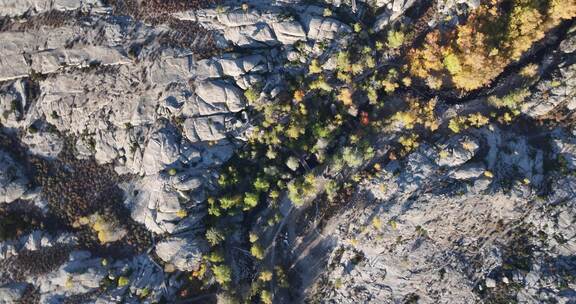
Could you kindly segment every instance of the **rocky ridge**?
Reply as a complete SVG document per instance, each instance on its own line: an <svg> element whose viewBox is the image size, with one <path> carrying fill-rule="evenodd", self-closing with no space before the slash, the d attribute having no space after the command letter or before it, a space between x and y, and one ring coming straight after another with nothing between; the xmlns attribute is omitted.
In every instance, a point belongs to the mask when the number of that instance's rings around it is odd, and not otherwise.
<svg viewBox="0 0 576 304"><path fill-rule="evenodd" d="M31 158L53 162L72 150L76 159L94 161L124 177L115 187L123 197L101 197L128 213L117 212L109 227L99 221L104 211L95 210L53 231L35 230L0 242L0 304L32 299L33 303L153 303L182 297L187 273L199 271L210 247L206 238L207 197L217 189L220 168L242 148L257 119L251 109L255 102L276 102L288 88L286 79L306 72L301 67L311 56L328 57L350 42L356 27L346 19L372 10L377 12L368 26L375 34L404 19L405 12L425 1L328 1L319 6L292 1L248 1L247 8L230 3L163 14L169 22L153 22L118 14L108 1L90 0L24 1L0 0L0 120L5 134L17 138ZM278 225L267 230L274 248L286 248L277 259L290 266L289 281L295 287L292 295L280 292L275 296L278 303L308 300L329 303L391 303L417 301L421 303L468 303L500 300L533 303L548 301L568 303L574 299L574 215L573 178L567 174L576 168L575 134L568 118L568 126L556 126L528 134L509 125L489 124L453 135L444 132L409 152L403 159L387 158L401 130L388 130L373 142L377 155L351 171L374 170L374 174L360 175L346 200L349 207L339 208L317 228L294 227L307 207L294 208L287 198L281 208L287 219L280 226L286 247L277 246ZM574 107L574 30L569 31L559 46L561 62L547 71L543 71L519 110L531 126L562 109L569 117ZM51 204L34 183L34 173L15 151L2 147L0 151L0 205L31 201L50 218ZM111 236L134 222L145 227L149 248L122 259L87 250L81 243L87 230L96 234L103 248L109 243L131 243L125 235ZM442 104L436 112L443 129L454 116L488 111L484 97L459 105ZM447 16L458 19L461 11L479 6L476 1L437 1L437 18L427 23L432 26ZM173 40L184 35L174 22L183 22L196 31L183 46ZM70 14L74 19L53 25L40 17L55 13ZM54 264L34 261L58 251ZM325 10L356 10L345 17ZM243 272L245 259L239 258L234 272ZM338 64L327 59L323 69L332 70ZM266 211L254 215L259 221L267 220ZM205 56L210 48L218 49L215 56ZM315 186L325 188L329 176ZM31 269L36 262L44 267Z"/></svg>

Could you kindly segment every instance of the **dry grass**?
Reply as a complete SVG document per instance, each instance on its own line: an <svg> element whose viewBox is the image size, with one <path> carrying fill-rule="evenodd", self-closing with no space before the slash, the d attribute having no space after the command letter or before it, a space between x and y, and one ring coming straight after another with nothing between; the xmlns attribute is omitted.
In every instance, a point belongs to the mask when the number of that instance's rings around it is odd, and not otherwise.
<svg viewBox="0 0 576 304"><path fill-rule="evenodd" d="M127 256L135 252L142 252L148 249L152 243L151 235L144 226L132 220L129 212L123 204L123 191L118 187L118 183L130 177L121 177L116 174L112 165L99 165L93 159L85 160L78 160L73 156L71 147L69 143L65 149L60 155L58 160L48 161L38 158L32 158L32 163L35 169L34 182L43 188L42 196L48 203L50 212L49 216L60 222L60 227L78 232L79 242L82 248L88 249L97 255ZM119 242L103 245L99 241L95 233L88 227L73 228L76 221L81 217L89 216L96 213L100 214L108 221L117 223L125 228L130 233Z"/></svg>
<svg viewBox="0 0 576 304"><path fill-rule="evenodd" d="M33 251L25 250L16 255L2 261L0 265L0 269L2 274L1 278L4 283L11 280L18 281L22 281L29 276L36 276L48 273L54 270L67 261L70 252L72 248L68 246L57 246L45 247L39 250Z"/></svg>
<svg viewBox="0 0 576 304"><path fill-rule="evenodd" d="M114 14L121 15L128 15L136 19L143 20L160 17L160 16L180 11L204 8L214 5L220 2L220 0L149 0L145 1L133 0L110 0L109 3L114 9Z"/></svg>

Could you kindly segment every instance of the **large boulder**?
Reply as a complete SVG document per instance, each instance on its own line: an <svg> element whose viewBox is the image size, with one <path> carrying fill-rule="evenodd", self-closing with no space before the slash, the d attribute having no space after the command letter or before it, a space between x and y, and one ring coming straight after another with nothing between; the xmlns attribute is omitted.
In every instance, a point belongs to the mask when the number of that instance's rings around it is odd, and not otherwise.
<svg viewBox="0 0 576 304"><path fill-rule="evenodd" d="M277 39L283 44L292 44L300 40L306 40L306 34L301 24L295 21L283 21L281 22L273 23L272 26Z"/></svg>
<svg viewBox="0 0 576 304"><path fill-rule="evenodd" d="M445 144L440 146L437 153L435 161L439 166L450 167L457 167L465 163L473 157L479 149L480 147L478 140L474 138L467 136L454 136L448 140Z"/></svg>
<svg viewBox="0 0 576 304"><path fill-rule="evenodd" d="M184 199L171 185L169 179L165 178L157 174L155 175L149 175L129 183L123 184L122 187L125 191L125 197L124 204L131 212L131 217L136 221L145 225L147 229L157 234L170 233L176 228L177 222L181 220L183 216L183 208L179 202Z"/></svg>
<svg viewBox="0 0 576 304"><path fill-rule="evenodd" d="M196 99L197 113L202 116L224 113L241 111L245 107L245 103L242 91L234 85L221 81L202 81L196 84L196 93L198 98Z"/></svg>
<svg viewBox="0 0 576 304"><path fill-rule="evenodd" d="M202 256L208 249L207 243L201 238L188 237L184 236L177 237L173 237L165 240L156 245L155 252L164 262L172 264L178 269L184 271L190 271L197 270L202 260Z"/></svg>
<svg viewBox="0 0 576 304"><path fill-rule="evenodd" d="M192 142L201 141L217 141L226 138L229 128L227 127L228 123L232 118L228 115L216 115L208 117L188 118L184 123L184 131L187 138Z"/></svg>
<svg viewBox="0 0 576 304"><path fill-rule="evenodd" d="M55 133L41 130L36 132L30 132L22 138L22 142L27 145L29 150L32 154L36 155L50 159L55 159L63 149L64 145L62 138Z"/></svg>
<svg viewBox="0 0 576 304"><path fill-rule="evenodd" d="M143 172L147 175L155 174L169 165L177 161L180 156L179 135L176 130L170 127L164 127L152 133L144 150L142 160Z"/></svg>
<svg viewBox="0 0 576 304"><path fill-rule="evenodd" d="M335 19L315 16L312 16L307 18L304 24L307 31L307 35L308 39L317 40L333 40L339 36L343 36L353 31L349 26Z"/></svg>

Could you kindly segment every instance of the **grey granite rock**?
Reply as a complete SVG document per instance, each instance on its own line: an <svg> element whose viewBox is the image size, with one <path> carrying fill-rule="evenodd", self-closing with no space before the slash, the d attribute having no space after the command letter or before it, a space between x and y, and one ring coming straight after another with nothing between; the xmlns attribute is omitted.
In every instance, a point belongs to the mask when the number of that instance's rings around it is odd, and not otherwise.
<svg viewBox="0 0 576 304"><path fill-rule="evenodd" d="M51 10L61 11L62 12L76 10L82 10L86 12L94 10L94 12L106 12L109 10L104 10L105 6L102 1L98 0L20 0L2 0L0 3L0 16L7 16L14 17L26 14L32 16L38 14L45 13Z"/></svg>
<svg viewBox="0 0 576 304"><path fill-rule="evenodd" d="M178 236L163 241L157 244L155 250L156 254L164 261L173 265L178 269L184 271L190 271L197 270L202 260L202 256L208 249L207 243L201 237L185 236Z"/></svg>
<svg viewBox="0 0 576 304"><path fill-rule="evenodd" d="M224 32L224 37L229 41L235 45L243 47L255 47L253 48L271 46L279 44L275 38L272 30L268 24L264 23L260 23L258 24L241 26L237 27L227 28Z"/></svg>
<svg viewBox="0 0 576 304"><path fill-rule="evenodd" d="M244 108L245 103L242 91L235 86L222 81L202 81L198 83L195 91L198 97L197 101L198 111L199 115L204 116L232 112L238 112Z"/></svg>
<svg viewBox="0 0 576 304"><path fill-rule="evenodd" d="M89 252L85 251L74 251L70 253L68 262L61 266L56 270L41 276L29 279L29 282L39 288L41 303L52 303L63 299L69 296L83 294L98 289L102 280L106 275L105 269L101 266L101 258L93 258Z"/></svg>
<svg viewBox="0 0 576 304"><path fill-rule="evenodd" d="M349 33L353 30L347 25L335 19L331 18L322 17L316 16L309 16L304 22L304 27L307 32L308 39L319 40L330 40L334 39L339 36L343 36Z"/></svg>
<svg viewBox="0 0 576 304"><path fill-rule="evenodd" d="M276 38L283 44L293 44L298 41L306 39L306 35L301 24L295 21L281 21L283 22L273 23L272 25Z"/></svg>
<svg viewBox="0 0 576 304"><path fill-rule="evenodd" d="M39 53L33 54L31 58L32 63L30 67L34 72L44 74L53 73L64 67L87 67L91 65L101 65L105 66L110 65L118 65L127 64L131 62L129 58L125 55L121 49L96 46L88 46L81 49L61 49L51 50Z"/></svg>
<svg viewBox="0 0 576 304"><path fill-rule="evenodd" d="M241 76L255 70L266 69L266 57L259 55L252 55L236 58L215 58L202 60L197 63L197 77L202 78L219 78L227 76L234 77Z"/></svg>
<svg viewBox="0 0 576 304"><path fill-rule="evenodd" d="M227 126L234 117L227 115L215 115L210 117L188 118L184 123L184 131L188 139L192 141L213 141L225 139L229 129Z"/></svg>
<svg viewBox="0 0 576 304"><path fill-rule="evenodd" d="M252 25L260 22L261 18L260 14L255 11L245 12L241 10L234 10L234 11L218 14L217 17L218 21L227 27L236 27L241 26Z"/></svg>
<svg viewBox="0 0 576 304"><path fill-rule="evenodd" d="M384 10L381 14L377 16L375 21L372 27L372 29L376 32L383 30L386 26L393 22L401 16L402 16L405 11L414 5L418 1L414 0L395 0L389 2Z"/></svg>
<svg viewBox="0 0 576 304"><path fill-rule="evenodd" d="M29 106L26 93L27 83L21 80L19 80L5 84L0 90L0 121L4 126L13 128L26 127L26 123L22 121L23 116L25 116L25 109Z"/></svg>
<svg viewBox="0 0 576 304"><path fill-rule="evenodd" d="M5 81L14 79L21 78L28 76L30 72L30 69L23 55L11 55L4 57L0 58L0 81Z"/></svg>
<svg viewBox="0 0 576 304"><path fill-rule="evenodd" d="M10 203L20 198L28 189L28 179L24 172L24 168L10 156L7 152L0 150L0 203Z"/></svg>
<svg viewBox="0 0 576 304"><path fill-rule="evenodd" d="M369 7L380 13L371 28L376 31L387 28L409 8L424 2L411 0L329 0L326 4L341 8L331 14L322 7L292 0L248 1L243 8L225 3L218 7L166 13L153 21L112 14L104 2L114 5L116 14L133 13L114 1L84 0L0 0L3 31L0 36L0 124L19 137L29 153L53 160L64 147L64 137L72 138L78 158L95 158L99 164L111 164L123 181L124 203L133 219L155 234L147 252L106 260L75 248L75 237L64 234L54 236L38 231L0 243L0 267L5 267L25 252L41 253L48 248L64 249L66 261L42 273L21 276L21 281L38 290L42 303L79 302L103 304L173 302L184 283L182 271L196 271L208 249L205 239L206 196L217 189L214 180L221 165L233 155L239 140L244 140L251 121L243 90L259 88L259 102L274 102L286 88L285 75L299 76L296 64L307 65L310 57L324 58L346 46L353 29L341 19L355 2L354 18L364 16ZM551 151L535 143L540 137L527 137L517 130L492 124L484 128L468 128L462 135L444 134L442 128L406 157L389 161L381 144L376 148L378 166L346 183L345 208L339 208L307 237L297 235L303 227L289 221L277 238L276 262L294 258L289 279L305 274L301 282L307 296L331 303L403 303L418 297L419 303L485 303L489 294L513 285L518 302L569 302L574 294L572 283L560 287L554 283L568 281L557 274L576 272L571 256L576 251L574 221L574 179L544 169L554 159L566 160L566 170L573 170L574 134L555 132ZM538 84L521 110L530 117L544 116L562 104L574 111L574 73L569 56L574 50L571 33L558 49L564 59L549 79ZM50 210L39 190L30 191L20 158L0 150L0 203L24 199ZM435 1L437 12L432 22L447 18L449 25L456 21L461 7L474 8L478 0ZM208 59L190 46L212 40L191 37L195 22L211 32L223 54ZM531 246L530 261L523 270L509 269L509 252L518 252L516 234L527 232L520 240ZM253 278L251 256L239 251L230 254L234 276L243 271ZM23 294L22 285L1 284L0 301L13 302ZM49 16L64 12L75 17L51 25ZM473 109L474 100L460 105L443 105L458 112ZM126 236L101 249L124 248ZM549 185L548 198L535 196L541 185ZM297 176L301 171L295 157L288 164ZM335 67L334 58L322 66L328 71ZM150 255L151 251L163 262L160 266ZM315 148L329 147L328 142L319 142ZM327 256L315 256L327 246ZM241 236L236 230L227 242ZM301 264L304 259L313 259L312 265ZM447 116L440 106L439 120ZM542 128L542 137L552 135Z"/></svg>
<svg viewBox="0 0 576 304"><path fill-rule="evenodd" d="M26 144L30 152L31 153L43 157L50 159L56 158L62 150L64 145L63 141L61 137L54 133L42 131L34 131L36 132L29 133L22 138L22 142Z"/></svg>
<svg viewBox="0 0 576 304"><path fill-rule="evenodd" d="M440 146L438 153L436 157L436 163L440 166L452 167L456 167L461 165L465 163L473 157L480 147L477 139L471 137L465 136L454 136L448 140L445 144Z"/></svg>
<svg viewBox="0 0 576 304"><path fill-rule="evenodd" d="M472 179L477 178L483 174L486 170L484 166L482 164L474 163L470 163L472 164L467 164L462 166L456 170L450 173L450 177L460 180L468 180Z"/></svg>
<svg viewBox="0 0 576 304"><path fill-rule="evenodd" d="M572 142L566 142L557 139L553 141L553 146L554 152L558 154L561 158L565 165L570 169L576 169L576 145Z"/></svg>
<svg viewBox="0 0 576 304"><path fill-rule="evenodd" d="M524 102L521 107L521 111L527 115L533 117L537 117L545 115L561 104L566 104L569 109L573 109L575 107L573 101L576 95L576 65L573 64L568 66L560 68L554 79L541 81L536 87L537 91Z"/></svg>
<svg viewBox="0 0 576 304"><path fill-rule="evenodd" d="M143 172L147 175L152 175L157 173L169 165L177 161L180 156L179 135L175 129L169 127L165 127L158 130L151 135L145 148L142 159Z"/></svg>
<svg viewBox="0 0 576 304"><path fill-rule="evenodd" d="M26 288L26 284L18 283L5 284L7 285L0 286L0 304L7 304L18 303L24 293Z"/></svg>
<svg viewBox="0 0 576 304"><path fill-rule="evenodd" d="M181 198L178 193L173 190L169 180L159 175L150 175L143 178L123 185L125 193L125 199L124 203L131 212L131 217L136 221L145 225L148 230L160 234L173 232L176 227L177 222L182 219L181 211L184 209L180 204Z"/></svg>

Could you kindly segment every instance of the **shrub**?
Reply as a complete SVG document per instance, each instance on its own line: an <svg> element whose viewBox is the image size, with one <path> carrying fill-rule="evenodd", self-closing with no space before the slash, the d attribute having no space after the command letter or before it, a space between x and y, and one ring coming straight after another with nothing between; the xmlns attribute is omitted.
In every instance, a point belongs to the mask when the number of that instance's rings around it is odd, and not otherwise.
<svg viewBox="0 0 576 304"><path fill-rule="evenodd" d="M298 159L292 156L290 156L286 162L286 166L293 171L296 171L299 167L300 165Z"/></svg>
<svg viewBox="0 0 576 304"><path fill-rule="evenodd" d="M519 74L523 77L526 78L530 78L535 77L538 73L539 66L537 64L531 63L533 64L529 64L522 68Z"/></svg>
<svg viewBox="0 0 576 304"><path fill-rule="evenodd" d="M353 149L350 147L345 147L343 150L343 161L350 167L355 168L360 166L363 162L363 157L359 154L357 150Z"/></svg>
<svg viewBox="0 0 576 304"><path fill-rule="evenodd" d="M256 259L261 260L264 258L264 254L265 254L263 247L259 244L257 243L253 243L250 250L251 253Z"/></svg>
<svg viewBox="0 0 576 304"><path fill-rule="evenodd" d="M250 243L255 243L259 238L259 237L256 233L252 232L249 235L249 239Z"/></svg>
<svg viewBox="0 0 576 304"><path fill-rule="evenodd" d="M303 101L305 95L303 91L301 90L296 90L294 93L293 97L296 102L298 103Z"/></svg>
<svg viewBox="0 0 576 304"><path fill-rule="evenodd" d="M260 95L260 91L259 93L255 88L251 87L244 91L244 95L247 100L249 104L254 104L258 99Z"/></svg>
<svg viewBox="0 0 576 304"><path fill-rule="evenodd" d="M353 63L351 67L352 74L357 75L361 74L364 70L364 67L362 63Z"/></svg>
<svg viewBox="0 0 576 304"><path fill-rule="evenodd" d="M466 122L460 117L455 117L450 120L448 126L451 131L455 133L459 133L462 130L466 128L466 126L464 126L464 122Z"/></svg>
<svg viewBox="0 0 576 304"><path fill-rule="evenodd" d="M549 10L551 18L556 21L556 20L569 19L573 18L576 14L576 2L572 1L556 0L550 0L550 6Z"/></svg>
<svg viewBox="0 0 576 304"><path fill-rule="evenodd" d="M275 266L274 271L276 276L276 280L278 284L279 287L284 288L288 288L289 286L288 280L286 274L283 269L279 266Z"/></svg>
<svg viewBox="0 0 576 304"><path fill-rule="evenodd" d="M295 206L301 206L304 202L304 198L308 197L308 196L312 195L315 189L316 180L313 174L309 173L303 178L299 178L295 180L287 185L288 193L288 197L292 202Z"/></svg>
<svg viewBox="0 0 576 304"><path fill-rule="evenodd" d="M462 66L461 66L459 58L455 55L450 53L451 54L446 55L444 59L443 63L445 67L452 75L456 75L462 71Z"/></svg>
<svg viewBox="0 0 576 304"><path fill-rule="evenodd" d="M270 186L270 183L266 180L260 177L259 177L254 181L253 185L257 192L264 192L268 190Z"/></svg>
<svg viewBox="0 0 576 304"><path fill-rule="evenodd" d="M436 104L436 99L431 99L427 102L412 98L407 98L408 109L405 111L396 112L392 117L392 121L400 125L404 128L409 130L414 128L417 125L422 125L431 131L435 131L438 127L438 123L434 112Z"/></svg>
<svg viewBox="0 0 576 304"><path fill-rule="evenodd" d="M222 252L212 252L207 256L207 260L211 262L212 263L219 263L224 262L224 254L223 256Z"/></svg>
<svg viewBox="0 0 576 304"><path fill-rule="evenodd" d="M374 229L380 230L382 227L382 222L379 218L375 217L374 217L372 221L372 225Z"/></svg>
<svg viewBox="0 0 576 304"><path fill-rule="evenodd" d="M331 92L332 91L332 87L325 81L323 77L319 77L319 78L310 83L310 89L315 90L317 89L320 90L327 92Z"/></svg>
<svg viewBox="0 0 576 304"><path fill-rule="evenodd" d="M120 276L118 279L118 287L122 287L127 286L130 282L130 281L127 277L123 276Z"/></svg>
<svg viewBox="0 0 576 304"><path fill-rule="evenodd" d="M97 236L101 244L118 241L123 238L126 234L125 229L121 228L119 222L111 221L96 213L88 218L84 217L80 219L80 223L87 223L91 224L91 228L97 233Z"/></svg>
<svg viewBox="0 0 576 304"><path fill-rule="evenodd" d="M448 125L449 129L455 133L458 133L470 127L475 127L479 128L489 123L489 119L480 113L474 113L467 116L461 116L455 117L450 120Z"/></svg>
<svg viewBox="0 0 576 304"><path fill-rule="evenodd" d="M401 112L397 112L392 116L392 120L401 123L404 128L409 129L413 129L418 120L417 116L413 113L408 111L399 111Z"/></svg>
<svg viewBox="0 0 576 304"><path fill-rule="evenodd" d="M311 64L309 66L309 73L312 74L318 74L322 72L322 68L319 63L317 59L313 59L311 62Z"/></svg>
<svg viewBox="0 0 576 304"><path fill-rule="evenodd" d="M218 217L222 215L222 214L219 207L217 206L216 201L214 198L208 198L207 203L208 201L208 214L213 216Z"/></svg>
<svg viewBox="0 0 576 304"><path fill-rule="evenodd" d="M384 91L388 93L393 93L398 87L399 89L399 84L397 83L393 80L386 79L382 81L382 85L384 89Z"/></svg>
<svg viewBox="0 0 576 304"><path fill-rule="evenodd" d="M474 127L479 128L489 123L489 119L481 114L482 113L476 113L468 115L467 120L467 121L469 125Z"/></svg>
<svg viewBox="0 0 576 304"><path fill-rule="evenodd" d="M404 32L391 30L387 34L387 44L389 48L395 49L400 47L403 45L405 38Z"/></svg>
<svg viewBox="0 0 576 304"><path fill-rule="evenodd" d="M261 272L258 278L259 280L264 282L268 282L272 280L273 274L271 271L267 270Z"/></svg>
<svg viewBox="0 0 576 304"><path fill-rule="evenodd" d="M242 195L236 194L238 195L229 196L225 196L221 198L220 199L220 207L223 209L230 209L234 207L236 207L240 205L242 201Z"/></svg>
<svg viewBox="0 0 576 304"><path fill-rule="evenodd" d="M300 135L305 133L305 129L298 125L292 122L286 131L286 136L292 139L296 139L300 137Z"/></svg>
<svg viewBox="0 0 576 304"><path fill-rule="evenodd" d="M206 231L206 235L205 236L210 245L215 246L221 243L225 238L224 232L216 228L211 227Z"/></svg>
<svg viewBox="0 0 576 304"><path fill-rule="evenodd" d="M525 89L519 89L521 90L516 90L502 97L490 96L488 99L489 104L499 108L506 107L512 109L516 109L530 94L529 90Z"/></svg>
<svg viewBox="0 0 576 304"><path fill-rule="evenodd" d="M271 292L270 292L267 290L263 290L260 296L262 303L267 304L272 304L273 302L273 298Z"/></svg>
<svg viewBox="0 0 576 304"><path fill-rule="evenodd" d="M345 88L343 89L341 89L339 95L338 93L337 99L342 102L345 106L349 106L353 104L352 98L352 94L350 90L351 89Z"/></svg>
<svg viewBox="0 0 576 304"><path fill-rule="evenodd" d="M176 214L179 218L185 218L188 214L186 210L185 209L181 209L177 211Z"/></svg>
<svg viewBox="0 0 576 304"><path fill-rule="evenodd" d="M301 206L304 202L303 197L298 187L295 182L294 182L287 184L288 196L288 197L293 204L297 206Z"/></svg>
<svg viewBox="0 0 576 304"><path fill-rule="evenodd" d="M351 72L351 64L348 52L340 51L337 55L337 69L344 72Z"/></svg>
<svg viewBox="0 0 576 304"><path fill-rule="evenodd" d="M258 203L259 199L259 195L255 193L246 193L243 201L244 203L244 210L249 210L255 207Z"/></svg>
<svg viewBox="0 0 576 304"><path fill-rule="evenodd" d="M408 153L415 149L419 146L418 140L419 136L416 134L412 134L409 136L402 136L399 138L399 142L403 147L403 149L404 153Z"/></svg>
<svg viewBox="0 0 576 304"><path fill-rule="evenodd" d="M228 266L224 265L213 265L212 267L212 271L217 282L222 285L228 284L231 280L231 270Z"/></svg>
<svg viewBox="0 0 576 304"><path fill-rule="evenodd" d="M331 180L326 184L325 189L325 191L328 201L332 202L336 197L338 189L338 185L335 181Z"/></svg>

